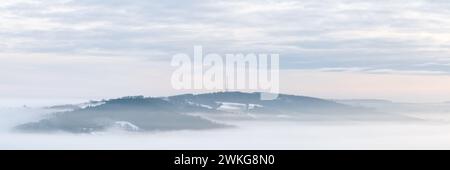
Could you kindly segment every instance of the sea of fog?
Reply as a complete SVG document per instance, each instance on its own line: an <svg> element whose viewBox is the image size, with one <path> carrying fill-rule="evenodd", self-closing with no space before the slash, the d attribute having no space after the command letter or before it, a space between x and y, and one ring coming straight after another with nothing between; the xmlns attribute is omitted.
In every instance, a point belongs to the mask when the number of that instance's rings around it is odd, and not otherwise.
<svg viewBox="0 0 450 170"><path fill-rule="evenodd" d="M18 124L38 120L51 112L50 110L24 107L0 108L0 149L450 149L450 117L446 114L438 114L428 113L413 115L417 117L429 119L428 121L391 121L387 122L373 121L250 121L230 121L224 122L236 126L235 128L189 131L191 130L163 132L139 133L115 131L93 134L70 134L66 133L50 134L31 134L12 132L11 129Z"/></svg>

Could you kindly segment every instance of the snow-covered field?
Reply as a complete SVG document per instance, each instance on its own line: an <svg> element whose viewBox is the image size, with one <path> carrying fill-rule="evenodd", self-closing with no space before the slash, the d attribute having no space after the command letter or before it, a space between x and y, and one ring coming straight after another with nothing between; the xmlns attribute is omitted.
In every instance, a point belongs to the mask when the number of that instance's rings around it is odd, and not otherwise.
<svg viewBox="0 0 450 170"><path fill-rule="evenodd" d="M395 122L323 121L228 121L227 123L236 125L236 128L220 129L216 130L182 131L139 133L122 132L118 131L95 134L26 134L11 132L11 128L15 125L37 119L49 112L41 109L19 108L0 109L0 149L450 149L450 125L447 121L450 116L443 114L424 114L424 117L433 117L431 121L411 122L399 121ZM417 113L415 117L421 117ZM436 120L437 116L442 118Z"/></svg>

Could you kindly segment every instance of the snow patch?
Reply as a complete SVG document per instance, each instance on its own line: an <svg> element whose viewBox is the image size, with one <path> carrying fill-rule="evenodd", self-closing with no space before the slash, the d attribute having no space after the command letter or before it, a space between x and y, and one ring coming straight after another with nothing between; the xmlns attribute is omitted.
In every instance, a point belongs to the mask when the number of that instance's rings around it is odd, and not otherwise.
<svg viewBox="0 0 450 170"><path fill-rule="evenodd" d="M258 104L249 104L248 108L249 110L254 109L259 107L260 108L264 107L263 106Z"/></svg>
<svg viewBox="0 0 450 170"><path fill-rule="evenodd" d="M191 105L205 108L209 109L213 109L214 108L208 105L200 104L188 101L187 103Z"/></svg>
<svg viewBox="0 0 450 170"><path fill-rule="evenodd" d="M99 101L91 101L93 102L84 103L77 105L81 108L84 109L86 108L99 106L104 104L107 102Z"/></svg>
<svg viewBox="0 0 450 170"><path fill-rule="evenodd" d="M256 108L263 107L262 105L256 104L237 103L226 102L217 102L218 104L222 104L221 105L218 109L218 110L227 111L244 111L251 110Z"/></svg>
<svg viewBox="0 0 450 170"><path fill-rule="evenodd" d="M227 111L235 111L246 110L246 104L239 103L223 102L217 102L221 104L221 106L216 110Z"/></svg>
<svg viewBox="0 0 450 170"><path fill-rule="evenodd" d="M140 129L139 127L129 122L125 121L117 121L114 123L114 127L124 130L129 131L139 131Z"/></svg>

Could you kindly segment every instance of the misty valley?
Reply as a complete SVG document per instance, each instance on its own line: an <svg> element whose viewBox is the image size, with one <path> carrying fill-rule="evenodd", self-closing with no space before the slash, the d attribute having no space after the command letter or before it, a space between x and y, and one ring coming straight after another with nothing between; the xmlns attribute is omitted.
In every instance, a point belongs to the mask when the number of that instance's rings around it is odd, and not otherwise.
<svg viewBox="0 0 450 170"><path fill-rule="evenodd" d="M61 131L75 133L92 133L104 131L111 129L118 129L135 132L177 130L187 130L223 128L233 127L222 122L232 119L237 120L283 120L302 121L310 119L357 120L400 120L416 120L413 118L405 116L380 112L374 109L337 103L338 102L311 97L288 95L283 94L274 100L260 100L260 93L222 92L220 93L211 93L195 95L189 94L158 98L138 96L100 101L95 101L85 104L86 106L77 108L77 105L52 106L51 108L68 109L65 111L59 112L48 115L48 117L36 122L31 122L16 126L15 130L27 132L48 132Z"/></svg>
<svg viewBox="0 0 450 170"><path fill-rule="evenodd" d="M3 126L0 135L4 140L0 143L0 147L11 147L63 149L67 148L142 149L259 149L344 148L386 148L403 146L407 148L438 147L450 148L448 134L450 115L450 103L425 104L397 103L389 101L368 99L362 100L334 100L294 95L280 94L276 100L260 100L261 93L225 92L200 94L188 94L164 97L151 97L135 96L73 104L56 105L38 108L2 109L0 115L9 118ZM430 142L439 144L429 146ZM13 110L23 110L17 113Z"/></svg>

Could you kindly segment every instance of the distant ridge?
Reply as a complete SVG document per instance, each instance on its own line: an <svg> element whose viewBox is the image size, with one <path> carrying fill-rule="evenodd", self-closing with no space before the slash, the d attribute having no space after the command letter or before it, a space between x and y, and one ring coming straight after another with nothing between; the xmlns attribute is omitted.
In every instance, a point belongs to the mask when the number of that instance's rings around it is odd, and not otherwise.
<svg viewBox="0 0 450 170"><path fill-rule="evenodd" d="M235 92L215 92L217 93L193 94L187 94L164 97L154 97L132 96L100 101L94 101L78 105L70 105L54 106L50 108L60 108L66 111L55 113L44 119L34 122L23 124L16 127L17 130L29 132L47 132L62 131L76 133L90 133L115 129L130 131L180 130L187 129L207 129L229 127L227 126L194 114L202 113L204 114L215 115L231 113L242 113L256 115L266 115L274 117L278 117L284 115L296 116L304 114L321 115L357 114L364 113L369 113L372 111L364 108L354 107L332 101L312 97L281 94L274 100L260 100L261 93L257 92L253 93Z"/></svg>

